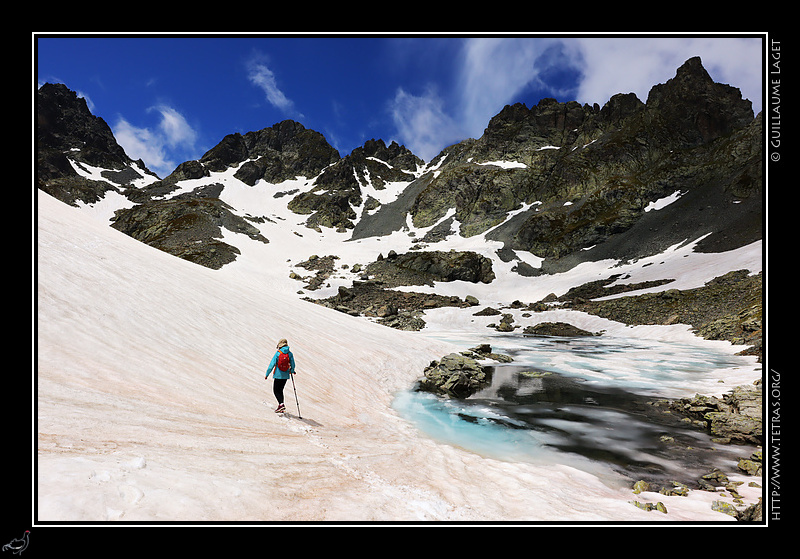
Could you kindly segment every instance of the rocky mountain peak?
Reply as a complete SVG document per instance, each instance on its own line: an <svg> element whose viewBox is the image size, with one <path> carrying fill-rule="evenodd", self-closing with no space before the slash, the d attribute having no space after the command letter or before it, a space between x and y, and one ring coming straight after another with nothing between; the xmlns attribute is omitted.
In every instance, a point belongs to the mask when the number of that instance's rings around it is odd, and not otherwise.
<svg viewBox="0 0 800 559"><path fill-rule="evenodd" d="M112 169L121 168L131 162L124 151L117 143L110 128L102 118L92 115L85 100L61 84L48 84L42 85L37 94L37 147L40 158L37 170L40 177L44 179L65 174L74 174L66 160L65 152L69 152L72 159L93 165Z"/></svg>
<svg viewBox="0 0 800 559"><path fill-rule="evenodd" d="M235 168L235 178L252 187L260 183L292 211L303 217L306 228L352 230L352 239L386 235L406 228L409 216L416 228L433 228L422 240L486 234L488 239L504 243L503 254L513 259L513 251L528 251L546 260L537 273L561 272L585 260L600 258L640 258L681 242L704 237L703 249L728 250L760 238L763 140L760 119L753 119L752 106L735 87L714 82L698 58L690 58L669 81L652 87L645 104L630 92L613 95L603 107L545 98L529 108L523 102L506 106L490 120L482 136L447 147L434 161L437 172L425 172L424 162L404 146L372 138L343 158L319 133L289 119L254 132L229 134L199 159L180 164L170 176L146 186L132 186L120 171L106 177L115 184L78 177L68 162L102 163L105 169L132 168L103 120L90 114L84 101L62 86L43 87L39 99L39 187L66 201L97 201L105 190L115 189L136 205L116 213L114 226L153 245L216 268L236 258L236 252L217 243L198 243L199 238L219 238L220 227L238 231L264 242L242 207L233 212L219 198L226 185L213 179L213 173ZM669 196L675 200L667 209L649 212L650 205ZM303 187L274 187L303 176ZM185 179L209 179L187 192ZM214 250L211 262L199 253ZM191 254L180 248L191 240Z"/></svg>
<svg viewBox="0 0 800 559"><path fill-rule="evenodd" d="M633 94L616 94L602 107L544 99L530 109L521 103L508 106L492 119L480 140L465 142L450 151L459 155L445 160L440 173L423 187L409 209L417 227L433 226L453 207L461 235L472 236L492 230L488 238L504 242L508 248L527 251L549 258L545 266L551 271L568 269L583 260L593 258L608 248L607 256L637 258L712 232L705 243L728 247L759 238L762 143L758 119L754 120L750 101L742 99L739 89L713 82L697 57L682 65L671 80L653 87L645 104ZM681 201L660 212L646 212L648 204L677 192L682 193ZM690 209L698 204L708 210L700 221ZM507 220L511 211L520 211L513 220ZM670 219L682 227L668 226ZM742 154L734 160L726 154Z"/></svg>
<svg viewBox="0 0 800 559"><path fill-rule="evenodd" d="M374 158L382 161L396 168L412 172L424 165L424 161L415 155L407 148L398 144L394 141L387 147L385 143L382 139L369 139L362 147L355 148L350 154L355 157Z"/></svg>
<svg viewBox="0 0 800 559"><path fill-rule="evenodd" d="M656 85L650 90L646 104L648 109L659 113L665 124L681 135L684 141L692 145L704 143L728 134L751 123L754 117L751 101L743 99L739 89L729 85L714 82L703 66L699 56L688 59L677 71L676 75L665 83Z"/></svg>
<svg viewBox="0 0 800 559"><path fill-rule="evenodd" d="M236 177L251 186L260 179L275 183L299 176L314 177L324 168L340 159L338 151L331 147L320 133L307 129L301 124L291 120L285 120L270 127L244 134L235 133L224 137L222 141L202 156L199 161L206 172L221 171L229 167L242 164Z"/></svg>
<svg viewBox="0 0 800 559"><path fill-rule="evenodd" d="M110 127L103 119L92 114L85 100L64 85L45 83L37 92L37 181L38 187L64 202L74 204L77 199L87 203L98 201L107 190L116 190L118 185L128 184L150 173L142 161L132 161L117 142ZM83 164L104 169L103 176L110 182L88 181L80 177L69 161L77 165Z"/></svg>

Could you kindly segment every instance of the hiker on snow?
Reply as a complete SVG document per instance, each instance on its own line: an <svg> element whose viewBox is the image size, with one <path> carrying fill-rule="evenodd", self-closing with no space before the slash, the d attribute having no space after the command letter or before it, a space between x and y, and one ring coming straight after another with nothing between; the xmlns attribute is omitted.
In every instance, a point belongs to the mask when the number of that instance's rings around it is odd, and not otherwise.
<svg viewBox="0 0 800 559"><path fill-rule="evenodd" d="M270 363L267 369L265 379L265 381L274 370L273 379L274 379L273 392L278 402L278 406L275 412L280 413L285 412L284 397L283 393L285 385L291 374L295 374L295 361L286 339L281 339L277 345L277 350Z"/></svg>

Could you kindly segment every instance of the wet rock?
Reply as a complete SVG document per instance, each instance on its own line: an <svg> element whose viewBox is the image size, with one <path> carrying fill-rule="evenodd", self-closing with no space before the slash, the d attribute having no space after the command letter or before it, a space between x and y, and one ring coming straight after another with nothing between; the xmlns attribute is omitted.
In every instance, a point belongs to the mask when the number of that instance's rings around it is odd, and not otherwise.
<svg viewBox="0 0 800 559"><path fill-rule="evenodd" d="M526 327L523 331L523 334L535 336L559 336L563 337L592 336L598 336L602 334L595 333L584 330L567 323L559 322L545 322L535 325Z"/></svg>
<svg viewBox="0 0 800 559"><path fill-rule="evenodd" d="M452 353L445 356L439 361L433 361L424 371L424 377L419 384L419 389L427 391L458 398L465 398L473 394L490 382L491 378L489 370L481 365L478 361L470 357L457 353Z"/></svg>

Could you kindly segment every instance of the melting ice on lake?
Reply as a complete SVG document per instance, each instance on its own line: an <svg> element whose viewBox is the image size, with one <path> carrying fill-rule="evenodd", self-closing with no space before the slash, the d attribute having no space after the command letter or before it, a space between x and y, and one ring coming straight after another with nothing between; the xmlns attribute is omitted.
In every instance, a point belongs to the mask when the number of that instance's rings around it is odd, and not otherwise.
<svg viewBox="0 0 800 559"><path fill-rule="evenodd" d="M753 371L752 359L726 353L709 344L678 341L611 337L566 338L495 336L490 339L493 351L513 356L513 364L493 364L492 385L465 400L449 399L418 391L408 391L397 395L393 407L430 437L499 460L567 464L601 475L612 472L611 477L660 481L693 479L713 470L735 467L737 459L752 452L751 448L714 444L707 433L653 407L653 400L704 393L727 373L740 369Z"/></svg>

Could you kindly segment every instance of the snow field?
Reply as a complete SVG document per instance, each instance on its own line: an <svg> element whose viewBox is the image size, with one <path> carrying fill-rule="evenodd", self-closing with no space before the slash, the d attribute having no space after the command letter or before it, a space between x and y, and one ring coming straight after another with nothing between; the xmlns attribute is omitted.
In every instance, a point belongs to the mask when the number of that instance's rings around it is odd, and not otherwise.
<svg viewBox="0 0 800 559"><path fill-rule="evenodd" d="M43 521L263 521L484 520L537 517L538 497L531 493L524 498L505 470L516 468L426 440L390 409L391 392L411 383L429 360L452 348L442 344L372 324L273 292L247 281L240 282L154 250L40 193L38 201L37 370L37 519ZM278 337L288 337L298 360L297 384L303 420L274 416L269 383L264 383L263 370ZM617 491L598 485L599 494L609 501L601 514L642 516L636 508L617 505ZM528 466L520 466L516 477L535 477ZM584 516L568 509L558 512L567 518ZM575 489L576 496L587 495L586 488ZM556 479L566 474L556 471L547 475ZM290 392L288 410L294 411Z"/></svg>
<svg viewBox="0 0 800 559"><path fill-rule="evenodd" d="M234 169L212 179L226 184L221 199L253 216L271 219L259 226L269 245L225 231L223 240L242 249L241 257L216 272L157 251L108 227L108 219L124 200L111 195L91 208L74 209L37 192L37 428L37 519L52 521L331 521L622 521L731 520L703 503L708 494L684 498L659 496L671 514L648 513L630 505L630 488L610 485L592 475L564 466L546 467L497 461L426 439L391 408L392 395L411 386L431 360L460 348L435 338L450 331L474 331L472 312L441 309L426 313L427 329L421 333L400 332L299 300L302 283L287 278L292 266L313 254L341 256L329 288L307 295L324 298L354 278L339 267L373 261L379 252L406 251L425 231L347 242L348 235L326 230L319 234L302 227L303 219L275 201L274 193L311 188L305 179L274 185L247 186L233 178ZM437 293L477 296L483 306L521 300L528 302L613 273L630 272L630 281L643 281L667 267L641 261L620 269L612 262L585 264L568 274L536 279L521 278L496 257L495 247L480 236L468 240L454 236L430 250L474 250L492 258L498 279L487 286L457 282L436 285ZM734 269L760 270L760 243L727 255L696 255L689 244L654 258L685 266L679 283L663 287L681 289ZM296 383L303 419L275 416L271 384L262 377L277 340L287 337L298 364ZM687 326L658 327L652 336L690 336ZM571 314L569 322L595 330L595 319ZM286 404L291 416L296 412L291 382L286 389ZM523 255L534 266L537 258Z"/></svg>

